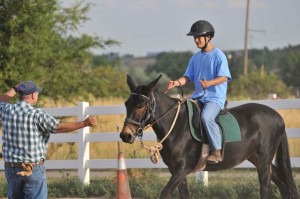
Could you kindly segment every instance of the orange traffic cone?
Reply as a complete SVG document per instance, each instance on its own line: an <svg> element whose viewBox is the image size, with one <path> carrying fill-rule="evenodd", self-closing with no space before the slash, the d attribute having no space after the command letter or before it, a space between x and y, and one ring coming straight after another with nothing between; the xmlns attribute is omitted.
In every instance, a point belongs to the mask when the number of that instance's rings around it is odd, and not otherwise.
<svg viewBox="0 0 300 199"><path fill-rule="evenodd" d="M127 172L124 158L122 152L119 152L118 157L118 164L117 181L117 186L116 195L116 199L132 199L130 189L128 180L127 176Z"/></svg>

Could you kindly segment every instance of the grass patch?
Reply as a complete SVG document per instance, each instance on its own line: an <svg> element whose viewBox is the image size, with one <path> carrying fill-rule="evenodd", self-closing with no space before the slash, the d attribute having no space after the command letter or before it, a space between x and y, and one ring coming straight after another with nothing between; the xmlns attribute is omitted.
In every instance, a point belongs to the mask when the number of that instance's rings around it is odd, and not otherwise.
<svg viewBox="0 0 300 199"><path fill-rule="evenodd" d="M195 174L190 174L187 179L190 194L192 199L222 199L226 198L235 199L245 198L250 199L255 199L259 198L259 186L256 172L254 170L236 169L216 172L209 172L209 182L208 186L204 186L202 183L196 182ZM59 178L48 180L48 192L49 198L55 198L78 197L83 198L96 197L115 198L116 188L116 178L105 178L93 177L89 185L85 185L75 176L71 176L66 174ZM127 169L130 188L132 197L147 199L154 199L159 198L160 193L169 179L169 176L166 177L160 174L166 170L160 169ZM4 178L0 178L0 197L6 197L6 184ZM272 183L272 198L277 199L281 198L278 188ZM180 198L178 190L176 189L172 197L173 199ZM296 178L296 182L299 191L300 188L300 182L299 178Z"/></svg>

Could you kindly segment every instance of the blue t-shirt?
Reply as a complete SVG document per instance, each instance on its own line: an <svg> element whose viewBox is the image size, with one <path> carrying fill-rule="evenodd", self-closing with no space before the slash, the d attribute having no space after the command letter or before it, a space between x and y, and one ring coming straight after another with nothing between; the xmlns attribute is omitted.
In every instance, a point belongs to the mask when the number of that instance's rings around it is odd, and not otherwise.
<svg viewBox="0 0 300 199"><path fill-rule="evenodd" d="M207 52L202 52L200 51L193 55L190 60L184 76L188 78L192 82L194 83L195 87L195 91L191 97L192 99L198 98L204 94L203 89L201 85L200 80L211 80L221 76L227 77L228 81L221 84L215 86L211 86L206 89L205 94L200 100L204 103L209 101L213 101L219 104L222 110L226 99L227 88L227 84L231 79L231 75L229 69L227 60L225 55L219 48L215 48L211 51Z"/></svg>

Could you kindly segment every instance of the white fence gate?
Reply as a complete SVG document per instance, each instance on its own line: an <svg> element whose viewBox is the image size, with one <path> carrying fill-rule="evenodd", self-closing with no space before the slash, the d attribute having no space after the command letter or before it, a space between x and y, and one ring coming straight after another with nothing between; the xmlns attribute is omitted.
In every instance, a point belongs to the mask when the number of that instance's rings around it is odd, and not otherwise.
<svg viewBox="0 0 300 199"><path fill-rule="evenodd" d="M121 141L118 132L112 132L90 133L89 127L79 130L78 133L67 134L51 135L49 142L54 143L62 143L73 142L78 143L78 160L46 160L45 165L47 169L74 169L78 170L78 175L82 182L88 184L90 181L90 169L117 169L118 163L118 159L95 159L91 160L89 150L90 146L90 142L116 142ZM89 103L85 102L79 102L76 107L44 108L43 110L54 116L76 116L80 122L89 115L112 115L125 114L126 112L125 107L121 105L117 106L89 106ZM247 101L229 101L228 108L251 102L263 104L268 106L277 110L284 109L300 109L300 99L288 99L284 100L269 100ZM157 164L153 164L148 157L148 159L126 159L126 168L166 168L166 166L161 160ZM300 138L300 127L298 128L287 128L286 131L289 138ZM291 160L292 167L300 168L300 157L292 157ZM156 137L154 133L145 133L143 136L143 140L156 140ZM250 162L246 161L235 167L236 168L252 168L253 166ZM4 162L0 160L0 170L4 170ZM0 140L0 144L2 144L2 137ZM300 116L298 116L299 121L300 123Z"/></svg>

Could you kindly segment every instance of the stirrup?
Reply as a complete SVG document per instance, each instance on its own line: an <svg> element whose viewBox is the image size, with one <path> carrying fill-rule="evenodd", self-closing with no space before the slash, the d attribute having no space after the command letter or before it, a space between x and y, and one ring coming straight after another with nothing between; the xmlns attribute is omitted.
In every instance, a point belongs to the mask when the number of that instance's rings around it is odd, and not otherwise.
<svg viewBox="0 0 300 199"><path fill-rule="evenodd" d="M222 158L216 158L216 157L212 155L213 156L209 156L207 159L207 163L210 164L216 164L222 161ZM213 158L215 159L212 159Z"/></svg>
<svg viewBox="0 0 300 199"><path fill-rule="evenodd" d="M220 157L217 157L215 153L214 155L214 151L207 159L207 163L210 164L216 164L222 161L222 153ZM221 151L220 152L221 154Z"/></svg>

